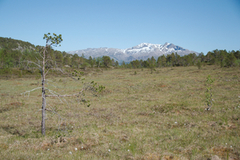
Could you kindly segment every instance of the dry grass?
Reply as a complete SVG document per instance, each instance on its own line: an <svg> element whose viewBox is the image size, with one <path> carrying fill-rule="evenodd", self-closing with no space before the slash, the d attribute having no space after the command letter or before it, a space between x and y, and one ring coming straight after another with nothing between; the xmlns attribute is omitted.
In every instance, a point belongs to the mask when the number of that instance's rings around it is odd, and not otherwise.
<svg viewBox="0 0 240 160"><path fill-rule="evenodd" d="M34 91L24 97L20 93L40 86L39 80L33 79L20 79L0 80L0 156L4 159L170 159L208 159L215 155L223 159L231 158L236 160L240 159L240 68L220 68L213 66L205 66L201 71L194 67L161 68L152 74L149 69L124 70L118 69L106 70L102 72L90 71L85 77L87 81L94 81L107 87L98 97L91 97L87 95L91 102L90 108L83 106L75 99L66 99L68 103L63 103L57 98L48 98L47 102L51 108L55 108L61 116L61 122L58 115L48 112L46 123L46 136L42 137L40 132L41 112L41 90ZM57 92L72 94L82 85L69 79L52 77L48 87ZM214 104L210 111L206 111L205 94L206 87L205 82L207 75L211 75L215 80L213 87Z"/></svg>

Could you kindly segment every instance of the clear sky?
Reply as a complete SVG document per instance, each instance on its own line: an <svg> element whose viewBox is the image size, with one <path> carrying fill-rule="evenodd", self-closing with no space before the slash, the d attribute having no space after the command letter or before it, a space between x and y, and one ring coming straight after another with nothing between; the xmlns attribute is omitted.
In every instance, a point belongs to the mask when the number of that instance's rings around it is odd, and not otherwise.
<svg viewBox="0 0 240 160"><path fill-rule="evenodd" d="M240 0L0 0L0 37L9 37L29 42L35 45L44 45L45 41L42 39L44 34L49 32L58 34L62 34L63 38L62 46L54 49L64 51L70 51L89 48L96 48L103 47L125 49L143 43L164 44L166 41L190 50L206 53L215 49L240 50Z"/></svg>

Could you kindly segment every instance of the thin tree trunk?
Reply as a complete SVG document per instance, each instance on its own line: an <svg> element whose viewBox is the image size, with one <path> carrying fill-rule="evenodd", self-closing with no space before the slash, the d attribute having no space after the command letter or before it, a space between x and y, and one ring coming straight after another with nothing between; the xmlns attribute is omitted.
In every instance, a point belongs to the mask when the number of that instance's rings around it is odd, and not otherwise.
<svg viewBox="0 0 240 160"><path fill-rule="evenodd" d="M47 45L44 49L43 54L43 59L42 74L42 115L41 130L42 134L45 135L45 118L46 102L45 87L45 54Z"/></svg>

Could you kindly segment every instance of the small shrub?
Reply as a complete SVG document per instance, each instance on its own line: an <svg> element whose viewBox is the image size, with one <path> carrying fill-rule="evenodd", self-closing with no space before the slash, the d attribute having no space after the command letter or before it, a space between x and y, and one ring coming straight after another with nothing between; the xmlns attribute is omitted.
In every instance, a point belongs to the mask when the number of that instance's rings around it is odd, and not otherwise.
<svg viewBox="0 0 240 160"><path fill-rule="evenodd" d="M41 78L41 74L37 74L35 77L36 80L39 80Z"/></svg>
<svg viewBox="0 0 240 160"><path fill-rule="evenodd" d="M18 74L18 77L21 78L22 78L22 70L20 70Z"/></svg>
<svg viewBox="0 0 240 160"><path fill-rule="evenodd" d="M223 68L225 66L224 61L221 61L220 63L220 67Z"/></svg>
<svg viewBox="0 0 240 160"><path fill-rule="evenodd" d="M198 61L197 64L198 69L201 69L202 65L201 61Z"/></svg>
<svg viewBox="0 0 240 160"><path fill-rule="evenodd" d="M206 102L208 107L207 106L207 110L211 110L210 109L212 106L212 100L213 102L212 95L213 97L212 92L212 83L215 81L211 78L210 74L207 78L206 83L206 89L207 89L205 93Z"/></svg>
<svg viewBox="0 0 240 160"><path fill-rule="evenodd" d="M79 74L81 75L85 75L83 74L85 73L80 71Z"/></svg>
<svg viewBox="0 0 240 160"><path fill-rule="evenodd" d="M2 68L4 69L0 69L0 74L12 74L12 70L8 68Z"/></svg>

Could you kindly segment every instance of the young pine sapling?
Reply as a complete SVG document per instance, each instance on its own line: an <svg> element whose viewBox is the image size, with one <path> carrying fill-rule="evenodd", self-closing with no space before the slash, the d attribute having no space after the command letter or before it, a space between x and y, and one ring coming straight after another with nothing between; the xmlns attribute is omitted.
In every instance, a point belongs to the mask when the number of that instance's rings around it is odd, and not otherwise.
<svg viewBox="0 0 240 160"><path fill-rule="evenodd" d="M46 111L51 111L55 113L55 111L54 110L50 110L47 108L46 99L48 97L57 97L61 100L60 98L68 97L72 97L75 96L80 98L82 102L88 106L89 108L90 104L89 101L84 99L85 93L85 91L90 91L88 90L100 93L104 88L104 86L99 85L93 81L89 83L84 83L83 80L85 79L80 76L84 74L83 73L76 70L71 74L65 72L65 71L58 67L56 62L54 61L52 56L49 51L53 45L54 46L56 47L61 45L60 44L63 40L61 34L57 35L54 32L52 36L49 32L48 34L44 34L43 40L44 38L46 40L46 44L45 46L40 48L41 50L35 54L33 54L35 57L36 61L29 60L25 60L26 65L25 66L33 68L37 67L40 70L42 82L42 87L38 87L29 91L23 92L24 96L26 93L31 94L29 93L37 89L42 89L42 110L41 108L42 114L41 131L44 136L45 134L45 127ZM57 93L49 88L46 87L47 81L46 76L50 70L54 70L59 72L70 77L76 81L81 80L84 85L78 90L76 94L67 94L61 95ZM77 75L79 77L76 79Z"/></svg>

